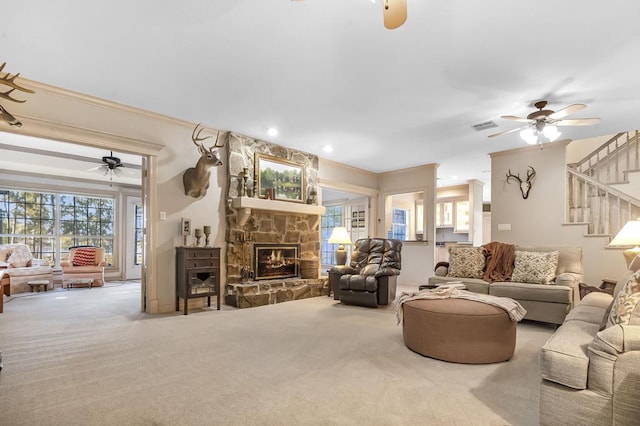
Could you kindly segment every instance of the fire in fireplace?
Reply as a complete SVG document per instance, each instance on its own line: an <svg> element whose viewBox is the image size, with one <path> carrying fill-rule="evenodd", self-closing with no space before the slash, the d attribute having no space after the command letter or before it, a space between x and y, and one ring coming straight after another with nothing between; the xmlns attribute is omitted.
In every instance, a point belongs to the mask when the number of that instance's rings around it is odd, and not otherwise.
<svg viewBox="0 0 640 426"><path fill-rule="evenodd" d="M299 248L298 244L254 244L254 262L255 280L286 278L294 278L299 276L298 257Z"/></svg>

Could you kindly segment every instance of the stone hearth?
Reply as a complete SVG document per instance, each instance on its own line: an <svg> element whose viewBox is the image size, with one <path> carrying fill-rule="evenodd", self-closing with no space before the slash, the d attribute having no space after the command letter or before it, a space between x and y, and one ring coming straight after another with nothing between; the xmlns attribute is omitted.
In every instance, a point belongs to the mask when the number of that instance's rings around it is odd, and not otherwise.
<svg viewBox="0 0 640 426"><path fill-rule="evenodd" d="M241 283L231 283L227 285L227 293L225 296L225 304L239 308L245 308L254 307L320 296L327 296L329 292L327 278L320 278L318 279L296 279L274 280L265 280L257 282Z"/></svg>

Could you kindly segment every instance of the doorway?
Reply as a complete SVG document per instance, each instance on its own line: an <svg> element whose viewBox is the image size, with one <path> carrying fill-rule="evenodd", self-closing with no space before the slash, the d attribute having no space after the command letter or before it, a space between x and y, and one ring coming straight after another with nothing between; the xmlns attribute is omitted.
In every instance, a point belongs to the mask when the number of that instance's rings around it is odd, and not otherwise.
<svg viewBox="0 0 640 426"><path fill-rule="evenodd" d="M149 157L136 152L111 152L109 148L98 148L80 143L73 143L0 131L0 148L4 152L0 162L0 176L2 187L8 189L108 197L118 206L114 210L116 216L112 231L110 246L116 253L112 251L111 262L105 269L106 280L136 279L142 282L140 295L142 310L146 309L146 286L144 262L146 246L143 240L145 234L146 214L144 203L148 198L145 194L145 184L144 177L149 173L143 173L149 162ZM103 156L118 157L123 162L117 173L107 167L101 161ZM59 266L60 256L66 253L68 244L58 250L55 263ZM92 235L78 235L74 238L88 238ZM99 239L100 235L93 235Z"/></svg>

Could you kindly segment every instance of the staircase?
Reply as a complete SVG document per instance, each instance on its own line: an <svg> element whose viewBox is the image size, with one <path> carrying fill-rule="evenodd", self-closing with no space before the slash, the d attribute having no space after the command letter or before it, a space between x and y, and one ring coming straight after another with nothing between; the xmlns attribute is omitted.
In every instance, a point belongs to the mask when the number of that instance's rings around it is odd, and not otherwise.
<svg viewBox="0 0 640 426"><path fill-rule="evenodd" d="M640 215L640 199L635 198L614 187L622 183L628 182L628 172L640 171L640 131L636 131L619 133L577 163L569 164L567 169L568 183L568 196L567 223L587 225L587 236L595 236L612 237L622 228L627 221L638 219Z"/></svg>

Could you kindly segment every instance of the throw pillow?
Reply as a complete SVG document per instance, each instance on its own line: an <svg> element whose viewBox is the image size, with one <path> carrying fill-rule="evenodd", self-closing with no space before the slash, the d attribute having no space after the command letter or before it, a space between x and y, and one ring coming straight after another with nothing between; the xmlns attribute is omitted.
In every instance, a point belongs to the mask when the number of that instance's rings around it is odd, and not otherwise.
<svg viewBox="0 0 640 426"><path fill-rule="evenodd" d="M95 249L93 248L76 248L72 262L73 266L94 266L96 262Z"/></svg>
<svg viewBox="0 0 640 426"><path fill-rule="evenodd" d="M10 254L11 254L11 250L9 249L0 249L0 262L7 262L7 260Z"/></svg>
<svg viewBox="0 0 640 426"><path fill-rule="evenodd" d="M640 325L640 272L635 272L629 279L625 285L615 298L607 322L607 327L618 324L629 325Z"/></svg>
<svg viewBox="0 0 640 426"><path fill-rule="evenodd" d="M21 245L16 245L13 250L7 261L10 267L14 268L25 267L29 266L32 260L32 256L27 246Z"/></svg>
<svg viewBox="0 0 640 426"><path fill-rule="evenodd" d="M485 265L485 257L481 247L449 247L449 268L447 273L447 277L466 278L482 278Z"/></svg>
<svg viewBox="0 0 640 426"><path fill-rule="evenodd" d="M613 306L615 299L612 299L611 303L608 306L604 314L602 321L601 320L599 331L603 331L606 327L607 329L609 316Z"/></svg>
<svg viewBox="0 0 640 426"><path fill-rule="evenodd" d="M533 252L516 250L514 268L511 278L511 282L518 282L538 284L548 284L552 282L555 277L559 258L559 251L545 252Z"/></svg>

